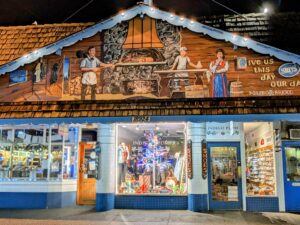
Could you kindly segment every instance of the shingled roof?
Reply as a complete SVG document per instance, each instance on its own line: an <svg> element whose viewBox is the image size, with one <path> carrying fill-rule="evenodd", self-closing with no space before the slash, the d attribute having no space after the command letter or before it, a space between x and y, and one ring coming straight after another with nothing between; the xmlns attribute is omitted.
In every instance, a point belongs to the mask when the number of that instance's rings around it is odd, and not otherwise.
<svg viewBox="0 0 300 225"><path fill-rule="evenodd" d="M269 15L262 13L254 13L239 15L222 15L204 16L197 18L198 21L209 26L217 28L226 31L238 34L242 36L247 36L259 42L274 46L281 49L299 54L300 54L300 47L297 43L300 37L300 13L294 12L285 12Z"/></svg>
<svg viewBox="0 0 300 225"><path fill-rule="evenodd" d="M71 23L67 24L50 24L40 25L20 26L16 26L0 27L0 66L7 63L22 56L42 47L49 45L68 36L84 29L92 25L94 23Z"/></svg>

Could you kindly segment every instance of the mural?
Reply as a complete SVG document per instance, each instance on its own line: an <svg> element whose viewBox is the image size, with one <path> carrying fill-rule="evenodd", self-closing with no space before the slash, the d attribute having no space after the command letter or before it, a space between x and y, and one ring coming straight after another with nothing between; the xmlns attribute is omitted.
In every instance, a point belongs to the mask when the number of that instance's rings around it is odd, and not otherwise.
<svg viewBox="0 0 300 225"><path fill-rule="evenodd" d="M156 20L141 16L118 24L112 28L85 40L63 49L60 53L40 58L37 62L29 64L0 78L1 90L0 101L78 100L100 100L154 98L158 99L169 98L207 98L257 96L283 96L300 95L299 65L291 63L286 63L269 56L259 54L245 48L238 48L229 43L213 39L204 35L195 33L161 20Z"/></svg>

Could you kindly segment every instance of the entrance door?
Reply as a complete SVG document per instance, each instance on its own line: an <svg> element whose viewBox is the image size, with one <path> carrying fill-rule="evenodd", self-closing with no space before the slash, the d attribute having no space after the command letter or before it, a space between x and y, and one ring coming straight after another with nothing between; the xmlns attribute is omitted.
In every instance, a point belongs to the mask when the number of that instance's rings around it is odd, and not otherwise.
<svg viewBox="0 0 300 225"><path fill-rule="evenodd" d="M95 144L85 143L81 142L80 144L79 153L79 168L78 183L77 200L77 204L82 205L91 205L96 203L96 163Z"/></svg>
<svg viewBox="0 0 300 225"><path fill-rule="evenodd" d="M285 195L285 199L286 211L293 212L300 212L300 142L283 142L283 155L284 181Z"/></svg>
<svg viewBox="0 0 300 225"><path fill-rule="evenodd" d="M208 143L208 164L209 172L208 176L209 204L209 208L212 210L234 210L242 208L242 197L241 180L240 145L239 143Z"/></svg>

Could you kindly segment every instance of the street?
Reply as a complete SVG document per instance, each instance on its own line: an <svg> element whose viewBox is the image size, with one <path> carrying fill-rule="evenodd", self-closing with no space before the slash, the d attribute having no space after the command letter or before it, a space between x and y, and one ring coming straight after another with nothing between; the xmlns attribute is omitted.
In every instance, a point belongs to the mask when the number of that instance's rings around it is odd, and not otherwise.
<svg viewBox="0 0 300 225"><path fill-rule="evenodd" d="M95 212L94 207L82 207L61 209L24 210L0 210L0 225L65 225L69 224L76 225L149 225L194 225L198 224L205 225L264 225L272 224L289 225L300 225L300 214L282 213L255 213L236 211L218 212L198 213L182 210L177 211L171 210L165 210L161 211L153 210L114 210L106 212Z"/></svg>

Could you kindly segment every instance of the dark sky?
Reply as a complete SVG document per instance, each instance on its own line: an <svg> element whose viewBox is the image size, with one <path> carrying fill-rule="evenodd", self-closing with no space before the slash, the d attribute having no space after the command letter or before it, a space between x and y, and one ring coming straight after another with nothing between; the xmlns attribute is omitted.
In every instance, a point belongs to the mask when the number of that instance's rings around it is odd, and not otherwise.
<svg viewBox="0 0 300 225"><path fill-rule="evenodd" d="M4 26L9 25L28 25L35 21L36 21L40 24L49 23L61 23L64 21L77 10L90 1L91 0L0 0L0 25ZM228 10L223 8L211 0L154 0L154 4L158 7L164 10L180 13L189 17L196 17L208 15L229 14L234 14ZM132 0L94 0L88 6L65 22L97 22L114 14L123 9L133 6L140 1ZM216 0L219 2L238 12L243 13L259 12L263 5L267 4L271 5L276 12L283 11L296 11L300 12L300 0Z"/></svg>

